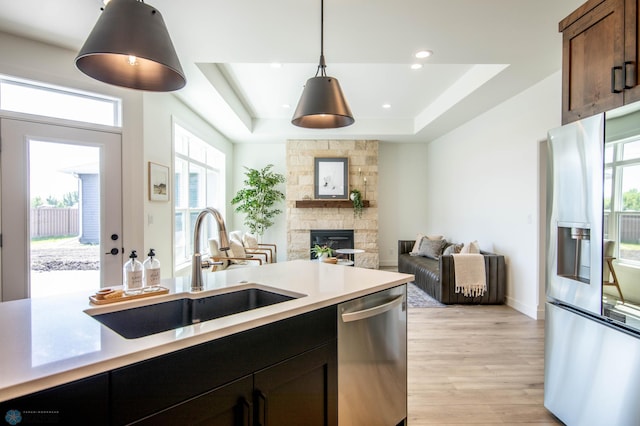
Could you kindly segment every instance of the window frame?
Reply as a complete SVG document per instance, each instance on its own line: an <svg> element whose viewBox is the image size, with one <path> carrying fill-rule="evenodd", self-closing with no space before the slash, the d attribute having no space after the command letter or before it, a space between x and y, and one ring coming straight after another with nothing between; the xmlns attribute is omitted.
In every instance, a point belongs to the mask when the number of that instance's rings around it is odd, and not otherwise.
<svg viewBox="0 0 640 426"><path fill-rule="evenodd" d="M195 218L204 207L212 207L218 209L224 217L224 210L220 207L225 205L225 166L226 154L200 137L187 126L174 120L173 125L173 194L173 241L174 267L176 271L190 266L193 253L193 229ZM202 253L209 253L207 239L217 236L217 231L211 218L207 218L202 231L200 244ZM197 193L204 200L194 204L190 197L192 191L191 184L192 170L199 169L203 178L198 180L204 187L198 186ZM187 177L186 182L181 182L179 176L183 176L185 169ZM178 217L182 218L180 231L178 225Z"/></svg>
<svg viewBox="0 0 640 426"><path fill-rule="evenodd" d="M4 113L22 114L85 123L95 126L102 126L122 128L122 120L123 110L122 99L114 97L51 84L4 75L0 73L0 110ZM104 105L110 105L111 113L103 116L103 121L88 121L83 119L78 115L64 115L56 114L55 111L66 111L70 108L58 108L43 110L35 113L33 109L15 108L8 107L5 103L7 96L7 85L17 89L23 88L31 92L31 96L26 91L21 95L28 98L29 106L50 103L52 99L47 99L47 95L62 95L72 104L73 100L83 101L90 100L98 102ZM86 109L87 105L78 104L75 108L82 110ZM38 93L42 93L42 97L38 98Z"/></svg>
<svg viewBox="0 0 640 426"><path fill-rule="evenodd" d="M625 217L635 216L640 218L640 211L630 210L624 210L624 197L623 188L624 168L629 167L640 167L640 157L624 160L624 145L640 142L639 135L614 141L609 141L605 144L604 183L604 190L606 194L606 190L608 170L611 175L610 184L610 206L607 210L603 199L603 239L613 239L618 242L615 246L614 257L616 257L618 262L630 266L640 268L640 260L631 259L627 257L623 257L622 244L622 227L621 223ZM606 162L608 156L606 151L609 146L612 149L611 160Z"/></svg>

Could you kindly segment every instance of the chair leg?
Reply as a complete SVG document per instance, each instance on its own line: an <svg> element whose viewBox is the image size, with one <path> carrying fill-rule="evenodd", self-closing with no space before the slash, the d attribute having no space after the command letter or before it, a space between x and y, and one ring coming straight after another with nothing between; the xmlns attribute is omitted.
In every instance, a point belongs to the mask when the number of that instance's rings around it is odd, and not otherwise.
<svg viewBox="0 0 640 426"><path fill-rule="evenodd" d="M620 287L619 284L615 270L613 266L613 258L607 258L606 260L613 279L613 281L611 282L606 283L605 285L615 286L620 296L622 303L625 303L624 298Z"/></svg>

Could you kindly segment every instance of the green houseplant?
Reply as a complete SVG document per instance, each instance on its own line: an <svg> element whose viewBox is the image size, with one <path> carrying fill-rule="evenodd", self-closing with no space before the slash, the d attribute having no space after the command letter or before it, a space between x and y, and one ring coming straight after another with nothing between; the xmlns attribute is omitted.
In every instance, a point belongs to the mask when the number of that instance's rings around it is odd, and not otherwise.
<svg viewBox="0 0 640 426"><path fill-rule="evenodd" d="M284 193L275 188L278 185L285 181L284 175L271 171L273 164L269 164L261 170L246 167L245 177L247 177L244 182L245 187L237 192L235 196L230 202L234 205L238 204L234 211L245 214L245 219L244 224L248 226L250 232L255 235L262 236L267 229L274 224L273 218L283 211L273 206L278 202L283 201L285 197Z"/></svg>
<svg viewBox="0 0 640 426"><path fill-rule="evenodd" d="M353 204L354 212L354 216L360 218L361 218L364 206L364 205L361 192L357 189L353 189L350 193L350 198Z"/></svg>
<svg viewBox="0 0 640 426"><path fill-rule="evenodd" d="M331 257L334 250L329 246L331 245L323 245L321 246L317 244L316 243L312 249L311 247L311 253L313 253L316 257L317 258L321 260L327 257Z"/></svg>

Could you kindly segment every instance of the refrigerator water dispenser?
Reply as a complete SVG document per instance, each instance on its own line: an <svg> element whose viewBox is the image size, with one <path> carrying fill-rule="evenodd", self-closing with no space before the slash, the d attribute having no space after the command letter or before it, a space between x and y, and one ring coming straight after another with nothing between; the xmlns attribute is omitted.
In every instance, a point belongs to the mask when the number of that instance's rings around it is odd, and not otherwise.
<svg viewBox="0 0 640 426"><path fill-rule="evenodd" d="M590 261L591 255L590 232L590 228L588 224L558 224L557 233L558 240L557 261L557 275L577 281L589 284L591 268Z"/></svg>

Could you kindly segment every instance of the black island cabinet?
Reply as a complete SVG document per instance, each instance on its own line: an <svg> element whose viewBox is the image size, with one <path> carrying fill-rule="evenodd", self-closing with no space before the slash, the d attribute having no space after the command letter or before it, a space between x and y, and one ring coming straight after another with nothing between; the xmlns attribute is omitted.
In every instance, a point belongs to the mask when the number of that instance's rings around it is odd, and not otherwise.
<svg viewBox="0 0 640 426"><path fill-rule="evenodd" d="M337 307L333 306L296 316L113 370L102 374L1 403L3 417L10 411L21 414L23 426L31 411L50 415L45 423L71 425L124 425L129 424L152 425L291 425L337 425ZM42 425L44 417L33 418Z"/></svg>

